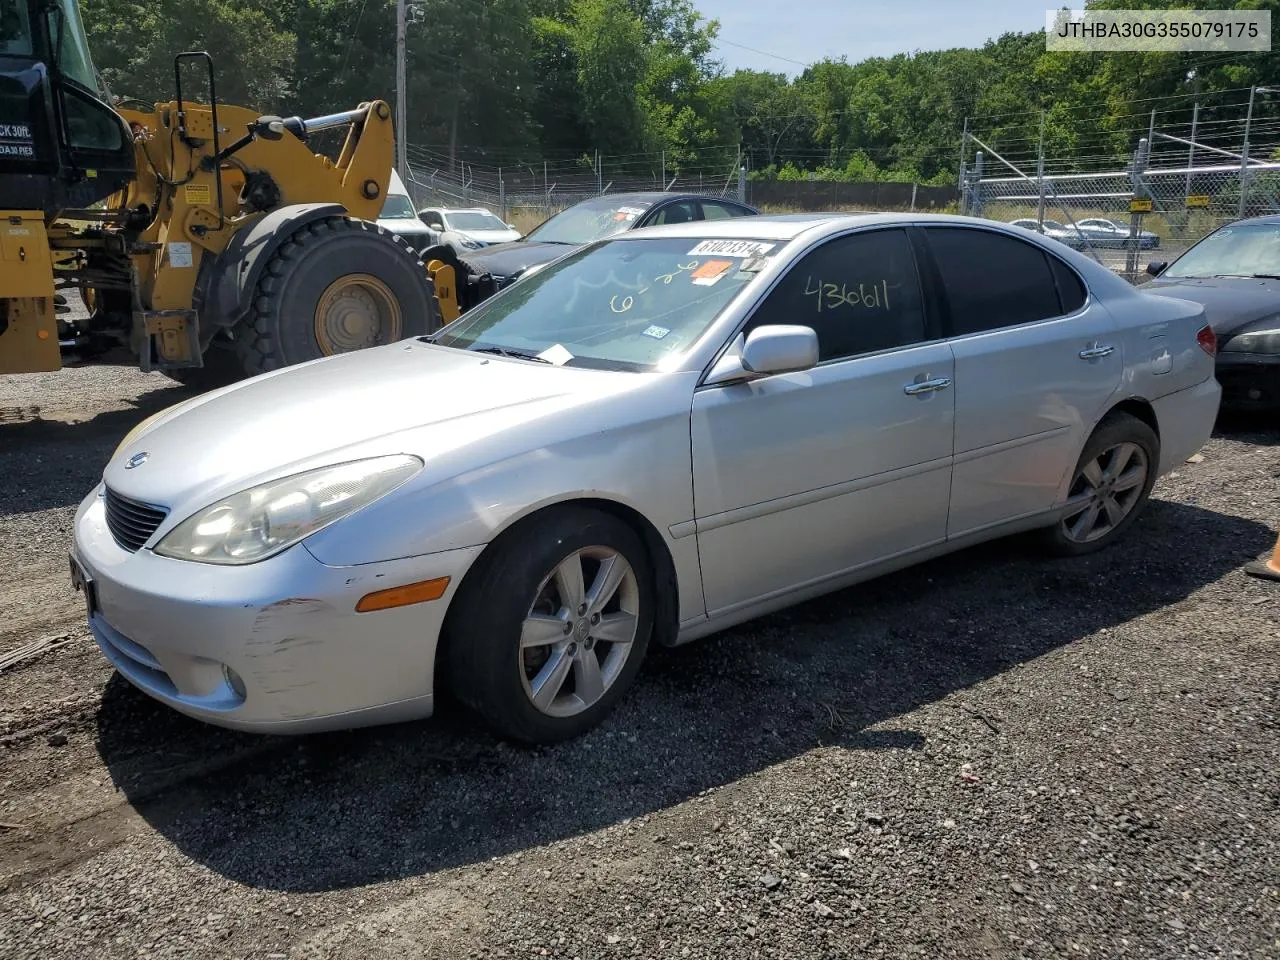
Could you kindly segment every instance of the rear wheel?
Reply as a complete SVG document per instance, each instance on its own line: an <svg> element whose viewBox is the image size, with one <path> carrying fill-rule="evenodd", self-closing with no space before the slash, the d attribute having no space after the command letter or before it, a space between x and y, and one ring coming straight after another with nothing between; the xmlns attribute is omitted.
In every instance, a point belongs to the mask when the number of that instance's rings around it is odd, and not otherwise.
<svg viewBox="0 0 1280 960"><path fill-rule="evenodd" d="M369 222L335 216L303 227L281 244L267 264L256 289L250 314L236 330L237 354L245 372L251 375L323 357L394 342L407 337L434 332L440 325L438 304L423 264L403 240Z"/></svg>
<svg viewBox="0 0 1280 960"><path fill-rule="evenodd" d="M1057 524L1044 532L1049 550L1060 555L1081 555L1103 549L1120 537L1144 508L1156 479L1159 460L1159 441L1151 427L1129 413L1116 412L1103 419L1088 441L1077 464L1068 493L1066 510Z"/></svg>
<svg viewBox="0 0 1280 960"><path fill-rule="evenodd" d="M447 649L452 692L502 736L529 743L548 744L574 737L593 727L610 713L633 681L646 652L652 628L655 593L647 552L638 534L614 516L592 509L564 508L537 517L503 541L468 580L451 613Z"/></svg>

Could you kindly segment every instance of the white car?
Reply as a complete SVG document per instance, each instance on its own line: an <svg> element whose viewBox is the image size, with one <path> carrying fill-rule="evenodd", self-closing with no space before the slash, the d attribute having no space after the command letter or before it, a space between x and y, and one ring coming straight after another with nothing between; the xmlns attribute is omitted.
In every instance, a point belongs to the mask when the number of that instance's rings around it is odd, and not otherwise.
<svg viewBox="0 0 1280 960"><path fill-rule="evenodd" d="M1073 557L1103 548L1130 534L1157 477L1174 469L1209 439L1222 392L1213 374L1216 340L1200 303L1145 294L1091 259L1034 233L973 218L904 214L724 218L621 231L572 251L492 296L434 334L290 366L188 400L141 423L123 440L75 517L71 576L86 596L88 624L104 655L136 687L181 712L226 727L288 734L427 717L443 684L505 737L541 744L576 736L604 719L634 680L650 644L677 645L831 590L1002 535L1037 529L1051 551Z"/></svg>
<svg viewBox="0 0 1280 960"><path fill-rule="evenodd" d="M435 234L436 242L450 246L459 254L496 244L519 240L522 235L512 224L505 223L489 210L480 207L461 209L434 207L420 210L418 216Z"/></svg>

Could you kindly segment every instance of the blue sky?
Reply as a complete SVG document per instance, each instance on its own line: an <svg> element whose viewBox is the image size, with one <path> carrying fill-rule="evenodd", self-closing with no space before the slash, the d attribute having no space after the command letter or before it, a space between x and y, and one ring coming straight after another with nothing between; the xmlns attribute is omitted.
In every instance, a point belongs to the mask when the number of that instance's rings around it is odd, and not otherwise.
<svg viewBox="0 0 1280 960"><path fill-rule="evenodd" d="M869 57L961 46L976 46L1007 31L1043 30L1046 10L1063 4L1041 0L981 0L977 3L960 0L896 0L872 2L865 0L792 0L790 4L776 0L694 0L704 18L720 20L720 42L716 52L728 69L750 68L796 75L803 67L776 56L806 64L827 57L846 56L851 63ZM755 48L763 54L746 50L742 46Z"/></svg>

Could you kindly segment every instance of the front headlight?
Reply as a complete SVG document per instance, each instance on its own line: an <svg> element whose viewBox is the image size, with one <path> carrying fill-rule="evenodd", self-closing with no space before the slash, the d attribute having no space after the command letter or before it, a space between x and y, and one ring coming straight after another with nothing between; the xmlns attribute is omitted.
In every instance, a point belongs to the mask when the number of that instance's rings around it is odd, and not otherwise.
<svg viewBox="0 0 1280 960"><path fill-rule="evenodd" d="M1280 315L1273 315L1251 323L1241 331L1224 339L1219 348L1219 352L1247 353L1273 355L1280 355Z"/></svg>
<svg viewBox="0 0 1280 960"><path fill-rule="evenodd" d="M460 238L460 244L467 249L478 249L484 246L482 242L469 238Z"/></svg>
<svg viewBox="0 0 1280 960"><path fill-rule="evenodd" d="M171 558L227 565L244 565L266 559L391 492L422 469L423 461L411 455L395 455L350 462L317 469L260 485L221 500L186 519L162 539L153 552Z"/></svg>

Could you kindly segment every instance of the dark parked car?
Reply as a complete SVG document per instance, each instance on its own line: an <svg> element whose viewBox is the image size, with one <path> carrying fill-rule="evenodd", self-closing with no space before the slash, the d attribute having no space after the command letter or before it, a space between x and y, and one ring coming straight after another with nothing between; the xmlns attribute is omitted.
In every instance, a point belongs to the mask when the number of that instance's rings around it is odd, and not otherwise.
<svg viewBox="0 0 1280 960"><path fill-rule="evenodd" d="M1171 263L1151 262L1146 270L1156 278L1143 287L1148 292L1201 303L1218 339L1217 376L1223 387L1223 406L1241 409L1280 409L1280 216L1265 216L1233 222L1211 233Z"/></svg>
<svg viewBox="0 0 1280 960"><path fill-rule="evenodd" d="M460 256L448 248L438 247L426 252L425 259L435 257L454 266L458 271L457 283L459 304L463 311L512 283L532 267L540 267L586 244L623 231L655 225L726 219L760 214L757 209L727 198L694 194L653 191L605 195L576 204L549 218L520 240L498 244Z"/></svg>

